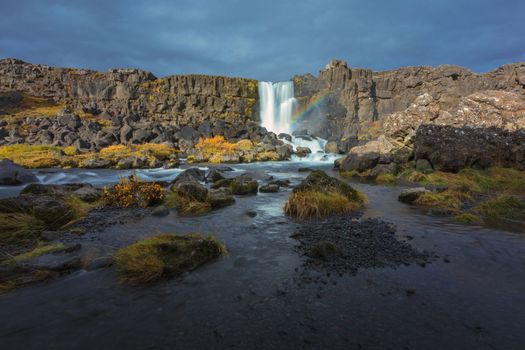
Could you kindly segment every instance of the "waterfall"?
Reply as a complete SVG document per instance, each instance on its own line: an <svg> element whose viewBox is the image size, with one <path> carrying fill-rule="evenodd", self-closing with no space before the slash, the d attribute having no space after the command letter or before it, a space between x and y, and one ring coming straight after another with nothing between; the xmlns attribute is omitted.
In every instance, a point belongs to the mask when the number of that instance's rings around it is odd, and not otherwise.
<svg viewBox="0 0 525 350"><path fill-rule="evenodd" d="M292 81L274 83L261 81L258 85L260 104L260 113L261 125L268 130L277 134L283 133L290 134L292 133L293 114L297 106L297 101L294 96L294 86ZM333 157L328 157L324 152L324 147L327 141L323 139L312 136L304 135L299 135L295 136L291 135L291 142L282 137L282 141L291 145L295 151L299 147L308 147L313 153L307 157L298 160L319 161L333 161Z"/></svg>
<svg viewBox="0 0 525 350"><path fill-rule="evenodd" d="M259 90L261 125L265 127L268 131L271 131L277 134L282 133L291 133L292 116L295 108L296 108L296 100L294 97L294 89L293 82L289 81L290 82L280 82L276 83L268 82L259 82L258 88Z"/></svg>

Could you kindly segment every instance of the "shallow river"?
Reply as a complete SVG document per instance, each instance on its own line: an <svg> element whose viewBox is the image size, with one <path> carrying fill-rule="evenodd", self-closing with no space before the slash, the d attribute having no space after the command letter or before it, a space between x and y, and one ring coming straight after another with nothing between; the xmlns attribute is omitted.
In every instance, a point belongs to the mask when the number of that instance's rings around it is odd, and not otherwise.
<svg viewBox="0 0 525 350"><path fill-rule="evenodd" d="M411 349L524 349L525 340L525 234L456 224L449 219L431 216L396 200L402 188L353 184L368 195L369 203L364 215L368 217L380 217L397 225L399 239L413 238L410 242L414 247L431 251L440 257L425 266L409 266L360 270L357 275L323 276L320 283L301 284L298 277L302 260L293 249L296 242L290 238L296 224L283 216L282 206L290 191L237 198L235 205L199 217L181 218L173 212L165 218L146 217L136 222L113 226L101 232L82 237L83 248L109 252L115 247L144 236L162 232L184 233L191 232L213 233L226 243L230 255L214 263L209 264L180 279L167 280L151 286L136 288L119 284L114 268L106 268L89 272L81 271L41 285L31 286L0 297L0 349L208 349L213 348L284 349L320 348ZM307 174L296 171L300 167L316 165L330 170L330 165L283 162L234 166L237 172L248 171L262 179L268 173L276 178L286 178L296 184ZM99 185L115 181L126 173L111 170L97 171L71 171L38 173L44 183L87 182ZM142 178L169 180L175 177L179 170L139 171ZM0 196L14 195L20 188L1 188ZM244 213L252 209L259 214L253 219ZM407 295L407 289L416 291L414 295Z"/></svg>

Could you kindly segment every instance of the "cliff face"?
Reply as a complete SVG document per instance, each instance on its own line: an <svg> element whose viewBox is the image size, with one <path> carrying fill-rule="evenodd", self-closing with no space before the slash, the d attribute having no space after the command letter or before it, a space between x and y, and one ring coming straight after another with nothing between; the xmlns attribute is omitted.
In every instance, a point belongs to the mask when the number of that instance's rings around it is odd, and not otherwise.
<svg viewBox="0 0 525 350"><path fill-rule="evenodd" d="M257 118L257 81L248 79L200 75L189 75L171 76L158 79L151 73L135 69L112 69L105 73L80 69L56 68L43 65L36 65L13 59L2 59L0 63L0 94L19 92L32 97L46 98L75 110L96 114L104 111L117 116L136 114L146 119L177 124L192 124L204 121L221 119L232 122L244 122L249 119Z"/></svg>
<svg viewBox="0 0 525 350"><path fill-rule="evenodd" d="M309 74L293 78L296 94L301 108L319 99L318 107L309 110L298 123L298 128L303 128L314 134L330 139L366 139L374 128L380 131L384 118L393 113L403 111L411 105L417 97L426 93L437 101L437 108L444 111L452 111L457 107L461 98L476 92L488 90L504 90L521 94L525 94L525 62L506 65L485 74L476 74L467 69L455 66L423 67L409 67L377 73L367 69L350 69L345 62L334 60L321 71L318 78Z"/></svg>

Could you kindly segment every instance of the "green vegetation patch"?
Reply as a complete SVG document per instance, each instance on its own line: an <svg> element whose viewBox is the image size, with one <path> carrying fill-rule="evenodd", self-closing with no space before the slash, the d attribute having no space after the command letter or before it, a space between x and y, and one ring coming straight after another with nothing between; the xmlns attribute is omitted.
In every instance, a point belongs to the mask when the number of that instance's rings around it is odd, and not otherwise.
<svg viewBox="0 0 525 350"><path fill-rule="evenodd" d="M191 271L206 263L216 259L226 254L226 250L223 244L212 236L205 237L199 234L194 233L182 236L178 236L171 234L162 234L141 240L127 247L120 249L114 254L113 259L121 278L122 282L134 285L152 282L164 277L177 276L185 272Z"/></svg>
<svg viewBox="0 0 525 350"><path fill-rule="evenodd" d="M301 219L316 218L339 214L347 213L362 207L367 201L366 196L342 181L329 176L325 172L318 170L313 170L302 183L293 190L284 206L284 211L286 215Z"/></svg>

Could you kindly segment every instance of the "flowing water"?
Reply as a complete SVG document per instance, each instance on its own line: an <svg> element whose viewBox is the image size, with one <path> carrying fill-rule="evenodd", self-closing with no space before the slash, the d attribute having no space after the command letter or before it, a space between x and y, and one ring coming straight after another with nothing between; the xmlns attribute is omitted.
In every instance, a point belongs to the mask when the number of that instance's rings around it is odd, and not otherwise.
<svg viewBox="0 0 525 350"><path fill-rule="evenodd" d="M142 237L162 232L216 234L226 245L230 254L179 279L167 280L147 287L132 287L121 285L113 268L77 272L45 283L20 289L0 297L0 349L7 349L174 349L244 348L249 349L354 348L377 349L523 349L525 336L525 235L480 227L459 225L446 218L430 216L396 200L401 188L358 184L353 184L368 195L369 201L364 217L380 217L397 225L399 239L408 239L415 248L433 251L439 258L424 267L408 266L360 270L357 275L322 276L319 284L304 284L298 279L302 258L294 251L295 241L289 237L297 225L283 215L282 206L290 191L286 189L274 194L238 197L235 205L202 216L182 218L173 212L165 218L146 217L136 222L112 226L99 233L89 233L80 238L84 252L91 249L109 251ZM247 172L260 179L268 175L298 183L306 174L296 171L300 167L321 167L331 172L327 163L269 162L234 166L236 174ZM44 182L56 183L85 181L100 185L114 181L127 173L112 170L80 171L80 170L37 172ZM171 180L181 170L145 170L140 174L152 179ZM255 218L244 215L249 209L258 212ZM413 289L415 294L408 296L406 289Z"/></svg>

